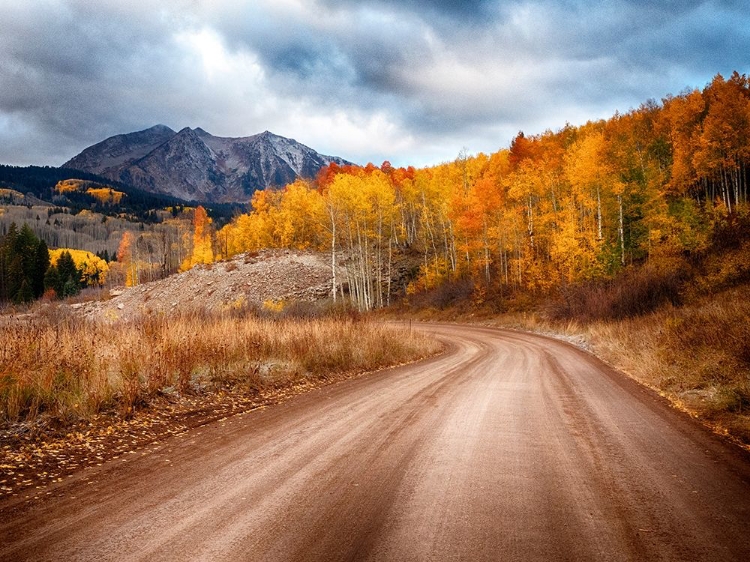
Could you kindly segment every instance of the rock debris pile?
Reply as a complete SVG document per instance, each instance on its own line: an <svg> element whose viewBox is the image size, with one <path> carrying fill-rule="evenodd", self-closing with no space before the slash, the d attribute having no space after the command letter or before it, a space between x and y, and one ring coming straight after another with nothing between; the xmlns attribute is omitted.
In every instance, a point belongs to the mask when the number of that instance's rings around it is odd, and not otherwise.
<svg viewBox="0 0 750 562"><path fill-rule="evenodd" d="M265 250L257 253L241 254L227 261L206 265L198 265L190 270L161 280L110 292L113 296L110 300L73 305L91 318L100 317L111 320L125 319L144 314L159 314L197 310L224 311L247 306L258 306L294 301L313 301L324 300L330 296L332 279L330 256L322 253L284 250ZM343 267L337 274L343 276Z"/></svg>

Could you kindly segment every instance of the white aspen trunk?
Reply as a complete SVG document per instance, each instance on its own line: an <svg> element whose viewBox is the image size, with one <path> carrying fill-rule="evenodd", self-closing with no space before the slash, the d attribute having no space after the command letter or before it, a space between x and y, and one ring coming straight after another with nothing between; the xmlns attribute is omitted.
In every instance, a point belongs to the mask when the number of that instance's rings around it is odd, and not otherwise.
<svg viewBox="0 0 750 562"><path fill-rule="evenodd" d="M332 285L332 297L335 304L337 300L336 295L337 280L336 277L336 227L334 214L332 205L329 208L329 214L331 221L331 231L332 235L331 250L331 263Z"/></svg>
<svg viewBox="0 0 750 562"><path fill-rule="evenodd" d="M486 281L489 285L490 281L489 255L489 250L488 235L486 217L483 217L483 240L484 246L485 268L485 273Z"/></svg>
<svg viewBox="0 0 750 562"><path fill-rule="evenodd" d="M376 281L377 285L376 290L376 302L378 307L383 307L383 301L382 288L383 284L382 273L382 247L383 237L382 239L383 221L382 210L379 206L378 211L378 223L377 256L377 264Z"/></svg>
<svg viewBox="0 0 750 562"><path fill-rule="evenodd" d="M457 254L456 250L455 237L452 226L452 223L449 219L448 223L450 235L450 241L451 253L450 251L451 260L452 272L455 273L457 268Z"/></svg>
<svg viewBox="0 0 750 562"><path fill-rule="evenodd" d="M447 268L451 262L449 251L448 232L446 228L445 220L441 220L441 224L443 232L443 240L444 246L443 251L443 255L445 262Z"/></svg>
<svg viewBox="0 0 750 562"><path fill-rule="evenodd" d="M392 245L393 237L389 237L388 248L388 257L387 280L386 307L390 305L391 288L392 278ZM396 235L393 228L392 226L392 231L394 236Z"/></svg>
<svg viewBox="0 0 750 562"><path fill-rule="evenodd" d="M359 298L359 291L357 281L357 265L356 261L359 257L359 254L355 252L352 228L352 221L350 217L346 216L345 219L345 223L347 226L350 260L355 262L346 268L349 276L350 294L350 298L356 303L359 308L360 303Z"/></svg>
<svg viewBox="0 0 750 562"><path fill-rule="evenodd" d="M528 211L528 231L530 239L530 245L533 250L534 248L534 232L533 215L532 198L530 194L529 198Z"/></svg>
<svg viewBox="0 0 750 562"><path fill-rule="evenodd" d="M741 204L741 188L740 163L736 161L734 170L733 177L735 192L735 205Z"/></svg>
<svg viewBox="0 0 750 562"><path fill-rule="evenodd" d="M424 220L433 250L433 254L435 259L437 259L437 252L435 238L427 209L426 201L424 192L422 192ZM426 246L426 240L425 243Z"/></svg>
<svg viewBox="0 0 750 562"><path fill-rule="evenodd" d="M370 240L365 230L364 241L364 245L365 251L364 255L365 259L364 269L364 273L366 280L366 286L367 310L374 308L374 300L373 295L374 295L373 266L373 251L370 244Z"/></svg>
<svg viewBox="0 0 750 562"><path fill-rule="evenodd" d="M356 225L359 256L359 272L361 292L360 308L364 310L369 310L368 302L367 285L368 278L366 270L366 248L363 242L359 220L357 220Z"/></svg>

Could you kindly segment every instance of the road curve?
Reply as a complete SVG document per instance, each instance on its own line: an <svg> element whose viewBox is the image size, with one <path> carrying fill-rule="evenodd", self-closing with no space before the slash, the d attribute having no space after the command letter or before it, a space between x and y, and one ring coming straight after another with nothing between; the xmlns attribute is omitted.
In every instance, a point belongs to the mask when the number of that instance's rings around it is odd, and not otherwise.
<svg viewBox="0 0 750 562"><path fill-rule="evenodd" d="M750 560L750 456L712 434L656 396L588 354L562 342L534 335L486 328L435 324L423 327L448 343L448 351L441 357L325 387L276 406L227 419L95 468L54 487L49 498L26 509L0 512L0 560L274 560L396 560L400 561L453 560Z"/></svg>

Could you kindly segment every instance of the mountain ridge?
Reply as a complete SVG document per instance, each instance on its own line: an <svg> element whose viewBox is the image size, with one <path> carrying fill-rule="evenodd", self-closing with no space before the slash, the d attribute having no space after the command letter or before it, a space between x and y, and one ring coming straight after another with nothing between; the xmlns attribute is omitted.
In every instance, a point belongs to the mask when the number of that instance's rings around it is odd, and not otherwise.
<svg viewBox="0 0 750 562"><path fill-rule="evenodd" d="M63 167L85 171L128 184L148 192L169 195L183 199L204 202L247 202L255 190L283 186L297 179L314 177L321 168L333 162L342 165L350 163L340 157L323 155L302 143L267 131L246 137L220 137L212 135L201 128L185 127L176 132L167 126L159 124L144 130L112 136L87 148L66 162Z"/></svg>

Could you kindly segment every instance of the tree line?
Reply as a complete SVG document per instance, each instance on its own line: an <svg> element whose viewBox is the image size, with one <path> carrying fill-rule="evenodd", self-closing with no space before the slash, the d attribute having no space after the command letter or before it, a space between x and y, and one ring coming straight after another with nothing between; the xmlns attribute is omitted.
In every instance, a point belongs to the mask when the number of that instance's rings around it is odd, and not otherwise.
<svg viewBox="0 0 750 562"><path fill-rule="evenodd" d="M73 215L83 210L91 210L113 217L127 215L132 222L153 223L160 222L160 216L153 211L168 207L176 212L195 203L186 201L164 194L146 192L130 185L90 173L78 170L45 166L29 166L25 167L5 165L0 164L0 188L5 187L16 190L24 195L29 194L39 199L65 206ZM67 180L80 180L105 189L113 188L128 195L115 204L104 201L85 191L71 191L62 195L54 189L58 184ZM225 224L236 213L245 210L245 206L232 203L212 203L207 211L217 223Z"/></svg>

